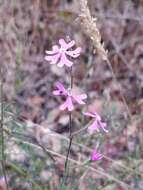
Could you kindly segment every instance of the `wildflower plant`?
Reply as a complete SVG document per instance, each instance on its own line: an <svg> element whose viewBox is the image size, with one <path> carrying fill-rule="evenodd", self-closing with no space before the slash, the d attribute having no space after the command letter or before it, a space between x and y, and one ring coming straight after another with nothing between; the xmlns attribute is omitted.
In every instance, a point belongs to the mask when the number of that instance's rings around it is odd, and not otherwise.
<svg viewBox="0 0 143 190"><path fill-rule="evenodd" d="M70 49L75 45L75 41L74 40L70 41L72 42L66 43L64 39L60 39L59 41L60 47L58 45L54 45L52 48L52 51L47 51L46 49L46 53L45 60L49 61L50 64L57 64L58 67L63 67L65 64L67 67L71 67L73 65L73 61L67 58L76 58L80 55L81 51L81 48L79 47L74 50Z"/></svg>
<svg viewBox="0 0 143 190"><path fill-rule="evenodd" d="M88 97L87 96L86 94L81 94L79 95L72 93L71 89L66 90L63 85L62 83L58 82L57 81L56 86L57 90L53 91L53 94L58 96L62 96L66 97L66 101L59 107L60 110L64 110L67 109L69 111L73 111L74 109L74 105L73 105L75 102L81 105L85 104L84 100Z"/></svg>
<svg viewBox="0 0 143 190"><path fill-rule="evenodd" d="M94 120L92 124L88 127L88 132L91 134L96 131L99 132L100 130L100 128L105 132L107 133L109 131L105 128L107 128L107 124L106 123L101 121L101 117L95 112L93 113L87 112L83 114L86 116L88 116L94 118Z"/></svg>
<svg viewBox="0 0 143 190"><path fill-rule="evenodd" d="M83 93L84 94L77 94L73 92L73 80L72 69L74 62L73 62L75 58L78 58L81 52L81 48L79 47L78 47L74 49L73 48L75 45L75 41L73 40L69 42L65 42L65 40L63 39L59 39L59 45L55 45L53 46L51 51L47 50L46 49L46 53L45 60L49 62L49 64L55 64L59 67L67 66L70 70L70 81L69 88L66 89L62 83L58 81L55 84L53 95L63 97L65 98L65 100L59 107L60 110L67 110L69 115L69 137L70 139L66 158L65 165L65 175L66 177L66 173L68 164L69 155L72 144L73 136L71 129L72 127L72 111L74 111L75 107L75 105L84 105L86 104L87 94ZM85 112L84 115L90 117L94 118L94 120L92 124L88 127L87 131L91 134L95 132L99 132L101 128L104 132L108 132L107 128L107 124L104 122L102 122L101 117L95 112L93 113ZM90 161L97 161L102 159L102 154L98 153L96 149L94 149L90 157ZM61 182L64 183L64 182L65 181Z"/></svg>

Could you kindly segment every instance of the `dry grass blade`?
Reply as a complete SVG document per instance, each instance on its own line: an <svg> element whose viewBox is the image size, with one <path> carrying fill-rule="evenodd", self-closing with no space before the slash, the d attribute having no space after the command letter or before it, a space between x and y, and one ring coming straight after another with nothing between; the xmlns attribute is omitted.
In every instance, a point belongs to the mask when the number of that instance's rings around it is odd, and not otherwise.
<svg viewBox="0 0 143 190"><path fill-rule="evenodd" d="M83 28L89 37L90 37L93 42L94 47L98 55L99 54L103 60L107 60L108 59L107 56L107 52L104 48L104 44L102 43L101 42L101 37L98 27L97 29L96 18L91 17L90 11L87 5L87 0L80 0L80 4L81 14L79 16L81 24L82 24Z"/></svg>
<svg viewBox="0 0 143 190"><path fill-rule="evenodd" d="M124 165L125 164L122 164L117 161L116 161L109 157L105 155L103 155L104 158L111 162L114 162L114 164L133 173L137 173L135 174L139 175L143 177L143 174L138 171L136 171L132 168ZM53 132L49 130L49 132L44 132L48 134L47 135L53 136L53 138L57 138L65 140L68 142L71 140L67 137L61 134L59 134L55 132ZM92 149L80 143L78 143L73 140L72 144L78 146L84 150L87 151L92 152ZM87 125L80 130L72 134L74 135L72 136L76 135L86 129L87 129L87 128L91 122L90 121ZM4 127L4 131L9 135L12 135L13 137L13 133L11 131L7 130L8 129ZM38 146L42 148L44 152L46 150L41 144L41 143L37 141ZM30 136L25 136L29 138L27 139L31 139L31 137ZM42 126L40 125L38 126L42 128ZM21 136L24 136L22 133ZM51 152L52 153L53 153L52 149ZM49 151L50 153L50 150Z"/></svg>
<svg viewBox="0 0 143 190"><path fill-rule="evenodd" d="M91 170L95 172L101 176L107 177L107 178L116 182L121 185L127 189L132 190L130 186L127 184L123 182L109 174L108 174L103 171L96 169L91 166L85 166L86 168ZM34 147L38 149L43 149L42 147L36 144L26 141L21 141L21 140L14 137L13 138L14 140L18 142L20 141L21 142L30 146ZM62 155L61 154L51 150L47 148L44 148L45 151L57 156L64 159L65 160L66 160L66 156ZM68 160L73 163L77 165L81 165L82 163L73 159L69 158Z"/></svg>
<svg viewBox="0 0 143 190"><path fill-rule="evenodd" d="M111 64L108 58L107 54L107 50L105 50L104 45L105 44L101 43L101 36L98 28L96 22L97 18L93 18L91 15L90 11L87 4L88 3L87 0L80 0L80 2L81 14L79 16L81 23L83 27L83 28L88 36L89 36L92 41L94 46L97 53L98 54L100 55L103 60L105 60L108 66L111 71L114 81L119 84L118 85L120 90L122 100L126 108L129 117L131 120L131 113L126 101L126 100L122 92L121 86L118 81L115 74Z"/></svg>

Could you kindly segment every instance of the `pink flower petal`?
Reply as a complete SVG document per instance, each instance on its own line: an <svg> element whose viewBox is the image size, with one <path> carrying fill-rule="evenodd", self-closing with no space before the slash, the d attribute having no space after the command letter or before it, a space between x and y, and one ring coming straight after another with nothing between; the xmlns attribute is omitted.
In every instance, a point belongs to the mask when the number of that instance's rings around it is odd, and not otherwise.
<svg viewBox="0 0 143 190"><path fill-rule="evenodd" d="M103 158L103 155L102 155L95 150L94 150L91 156L91 160L94 161L95 161L99 160Z"/></svg>
<svg viewBox="0 0 143 190"><path fill-rule="evenodd" d="M99 121L101 121L101 119L100 115L96 112L94 112L94 117Z"/></svg>
<svg viewBox="0 0 143 190"><path fill-rule="evenodd" d="M49 56L45 56L45 60L50 61L49 63L52 64L56 64L58 61L60 57L60 54L59 53L54 55Z"/></svg>
<svg viewBox="0 0 143 190"><path fill-rule="evenodd" d="M56 87L63 92L67 94L67 91L61 82L57 81L59 82L56 82Z"/></svg>
<svg viewBox="0 0 143 190"><path fill-rule="evenodd" d="M72 97L68 97L66 101L60 106L60 110L65 110L67 107L68 111L72 111L74 109L73 104L71 98Z"/></svg>
<svg viewBox="0 0 143 190"><path fill-rule="evenodd" d="M87 112L83 113L84 115L89 116L96 119L94 121L88 128L89 133L93 133L95 130L98 131L99 131L100 128L102 128L104 132L106 132L107 134L108 130L106 129L107 125L105 122L101 122L101 118L96 112L92 113L90 112Z"/></svg>
<svg viewBox="0 0 143 190"><path fill-rule="evenodd" d="M64 103L60 105L59 109L63 111L64 110L67 108L67 102L65 101Z"/></svg>
<svg viewBox="0 0 143 190"><path fill-rule="evenodd" d="M68 93L66 89L64 87L62 83L58 82L57 82L55 86L56 86L58 90L54 90L53 93L55 95L67 95Z"/></svg>
<svg viewBox="0 0 143 190"><path fill-rule="evenodd" d="M51 51L46 50L46 53L45 60L49 61L50 64L56 64L57 62L57 66L62 67L65 65L69 67L71 67L73 64L73 62L67 59L69 58L66 57L66 53L69 57L70 56L74 58L76 58L80 55L81 49L80 47L79 47L74 50L68 51L68 49L69 49L75 45L75 41L73 40L68 43L66 43L64 39L60 39L59 42L60 46L61 46L60 48L56 45L53 46Z"/></svg>
<svg viewBox="0 0 143 190"><path fill-rule="evenodd" d="M67 44L68 49L69 49L75 45L75 41L73 40Z"/></svg>
<svg viewBox="0 0 143 190"><path fill-rule="evenodd" d="M79 95L82 100L87 98L87 94L82 94L80 95Z"/></svg>
<svg viewBox="0 0 143 190"><path fill-rule="evenodd" d="M96 113L98 112L87 112L83 114L85 115L96 118L98 121L101 121L101 117Z"/></svg>
<svg viewBox="0 0 143 190"><path fill-rule="evenodd" d="M74 95L72 96L75 100L76 101L80 104L84 104L86 103L82 100L87 98L87 95L86 94L82 94L80 95Z"/></svg>
<svg viewBox="0 0 143 190"><path fill-rule="evenodd" d="M57 64L59 67L63 67L61 66L65 65L69 67L70 67L74 64L69 60L68 60L65 54L66 53L62 53L59 63Z"/></svg>
<svg viewBox="0 0 143 190"><path fill-rule="evenodd" d="M94 155L91 157L92 161L96 161L102 159L104 157L102 155L98 154L96 155Z"/></svg>
<svg viewBox="0 0 143 190"><path fill-rule="evenodd" d="M55 96L61 95L60 91L58 90L54 90L53 93L53 95L57 95Z"/></svg>
<svg viewBox="0 0 143 190"><path fill-rule="evenodd" d="M63 67L64 66L64 62L62 60L61 62L61 57L59 62L58 62L57 66L59 67Z"/></svg>
<svg viewBox="0 0 143 190"><path fill-rule="evenodd" d="M83 114L87 116L95 118L93 117L95 117L94 113L88 112L84 112Z"/></svg>
<svg viewBox="0 0 143 190"><path fill-rule="evenodd" d="M60 44L62 48L67 49L67 44L64 39L59 39L59 44Z"/></svg>
<svg viewBox="0 0 143 190"><path fill-rule="evenodd" d="M67 99L68 111L72 111L74 108L73 104L72 99L73 98L69 97Z"/></svg>
<svg viewBox="0 0 143 190"><path fill-rule="evenodd" d="M59 52L59 47L56 45L52 47L52 51L50 51L46 50L45 53L51 55Z"/></svg>
<svg viewBox="0 0 143 190"><path fill-rule="evenodd" d="M91 135L94 131L98 131L99 133L99 130L98 125L96 120L88 127L88 131Z"/></svg>
<svg viewBox="0 0 143 190"><path fill-rule="evenodd" d="M66 43L64 39L60 39L59 42L59 43L63 49L64 48L66 50L74 46L75 45L75 41L74 40L70 41L72 42Z"/></svg>
<svg viewBox="0 0 143 190"><path fill-rule="evenodd" d="M75 50L71 51L66 51L66 54L74 58L76 58L80 55L81 49L80 47L76 48Z"/></svg>
<svg viewBox="0 0 143 190"><path fill-rule="evenodd" d="M108 133L109 131L106 129L104 128L107 128L107 124L103 122L101 122L100 125L104 132Z"/></svg>

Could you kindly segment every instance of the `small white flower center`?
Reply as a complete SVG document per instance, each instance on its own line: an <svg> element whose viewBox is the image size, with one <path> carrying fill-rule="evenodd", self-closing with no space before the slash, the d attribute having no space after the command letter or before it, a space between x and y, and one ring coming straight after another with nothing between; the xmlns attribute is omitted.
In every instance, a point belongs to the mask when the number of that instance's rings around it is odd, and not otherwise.
<svg viewBox="0 0 143 190"><path fill-rule="evenodd" d="M61 46L60 51L61 53L65 53L66 51L66 49L62 47Z"/></svg>
<svg viewBox="0 0 143 190"><path fill-rule="evenodd" d="M68 96L72 96L71 88L66 89L68 90Z"/></svg>

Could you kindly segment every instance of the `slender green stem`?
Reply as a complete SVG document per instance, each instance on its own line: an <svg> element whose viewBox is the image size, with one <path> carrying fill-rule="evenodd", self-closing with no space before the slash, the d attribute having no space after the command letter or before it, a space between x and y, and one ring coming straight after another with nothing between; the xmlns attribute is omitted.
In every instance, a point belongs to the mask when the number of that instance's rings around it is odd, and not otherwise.
<svg viewBox="0 0 143 190"><path fill-rule="evenodd" d="M72 91L73 85L73 80L72 67L70 69L70 87Z"/></svg>
<svg viewBox="0 0 143 190"><path fill-rule="evenodd" d="M60 186L60 190L62 188L63 184L67 183L66 182L66 180L68 176L68 170L67 172L68 166L69 156L72 144L73 137L72 132L72 113L73 112L69 111L69 142L68 149L65 162L64 169L64 176ZM71 66L69 73L70 71L70 91L72 90L73 86L73 79L72 68Z"/></svg>
<svg viewBox="0 0 143 190"><path fill-rule="evenodd" d="M70 138L69 142L68 151L67 152L65 164L65 175L66 173L68 164L68 160L71 147L73 138L72 131L72 115L70 111L69 113L69 140Z"/></svg>
<svg viewBox="0 0 143 190"><path fill-rule="evenodd" d="M70 139L67 153L66 157L65 166L65 176L67 172L68 163L68 160L71 147L73 138L72 131L72 114L73 113L69 112L69 139ZM72 67L70 69L70 90L72 90L73 86L73 80Z"/></svg>

